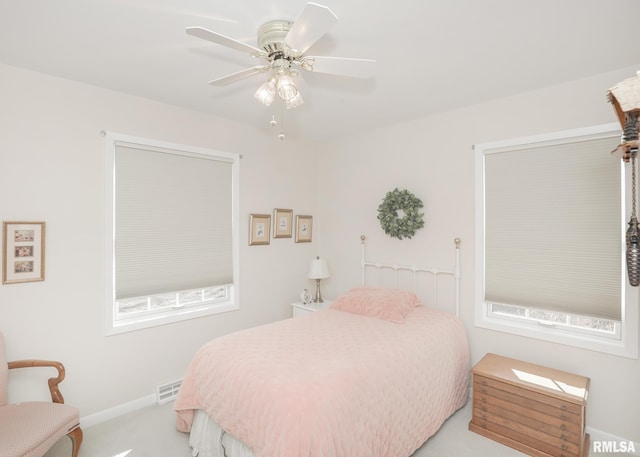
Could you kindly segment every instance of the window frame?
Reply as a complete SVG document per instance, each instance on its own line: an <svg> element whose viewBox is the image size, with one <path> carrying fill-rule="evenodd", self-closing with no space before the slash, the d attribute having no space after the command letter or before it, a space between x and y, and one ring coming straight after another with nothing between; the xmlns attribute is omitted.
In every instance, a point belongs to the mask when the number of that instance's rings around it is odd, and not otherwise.
<svg viewBox="0 0 640 457"><path fill-rule="evenodd" d="M589 136L594 137L621 136L620 126L614 123L596 126L474 145L475 163L475 194L476 244L475 269L476 273L474 322L476 327L597 351L637 359L638 355L638 290L630 286L626 277L625 252L626 248L625 241L626 219L621 221L621 258L623 277L621 282L624 286L621 292L622 304L619 338L578 331L562 326L554 327L542 324L533 319L514 319L497 316L491 311L492 303L485 301L484 279L485 233L485 194L484 157L489 151L501 148L514 147L552 141L568 141ZM624 219L630 206L631 196L625 188L630 175L630 168L621 164L621 203L623 207L622 214Z"/></svg>
<svg viewBox="0 0 640 457"><path fill-rule="evenodd" d="M105 332L107 336L133 331L231 311L239 310L239 192L240 154L132 136L111 132L105 132L105 306ZM115 246L114 242L115 222L115 162L116 146L118 142L136 144L153 148L158 148L166 151L173 150L180 155L208 156L231 162L232 208L231 212L233 279L231 284L223 285L229 298L224 300L208 300L204 303L185 306L168 307L164 310L138 314L129 318L119 317L116 309L115 286Z"/></svg>

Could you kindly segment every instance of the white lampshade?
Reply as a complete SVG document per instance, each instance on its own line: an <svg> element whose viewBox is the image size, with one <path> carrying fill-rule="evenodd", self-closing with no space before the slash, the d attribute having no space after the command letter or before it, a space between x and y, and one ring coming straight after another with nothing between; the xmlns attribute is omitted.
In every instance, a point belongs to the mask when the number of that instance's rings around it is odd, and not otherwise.
<svg viewBox="0 0 640 457"><path fill-rule="evenodd" d="M312 259L310 263L308 275L309 279L324 279L330 277L329 272L327 264L325 260L318 257L316 259Z"/></svg>

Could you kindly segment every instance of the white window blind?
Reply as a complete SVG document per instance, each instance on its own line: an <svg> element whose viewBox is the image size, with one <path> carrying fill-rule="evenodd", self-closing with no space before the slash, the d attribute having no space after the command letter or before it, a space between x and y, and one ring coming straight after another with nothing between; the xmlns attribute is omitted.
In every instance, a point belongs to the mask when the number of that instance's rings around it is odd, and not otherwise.
<svg viewBox="0 0 640 457"><path fill-rule="evenodd" d="M621 256L622 236L621 224L622 218L621 161L612 157L609 152L619 144L619 135L593 138L575 138L548 143L505 147L484 151L485 301L525 306L609 319L621 320L623 277Z"/></svg>
<svg viewBox="0 0 640 457"><path fill-rule="evenodd" d="M115 221L114 225L115 295L117 299L233 283L232 208L232 162L223 158L122 142L115 142Z"/></svg>

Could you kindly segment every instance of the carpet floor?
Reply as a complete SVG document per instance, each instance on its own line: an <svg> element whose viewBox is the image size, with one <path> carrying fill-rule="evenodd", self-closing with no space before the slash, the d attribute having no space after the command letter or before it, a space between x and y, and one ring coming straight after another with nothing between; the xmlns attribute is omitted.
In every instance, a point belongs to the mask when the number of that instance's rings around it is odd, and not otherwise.
<svg viewBox="0 0 640 457"><path fill-rule="evenodd" d="M116 419L90 427L84 431L84 438L79 457L192 457L191 450L188 444L188 435L175 431L175 415L172 402L164 405L152 406L133 412ZM439 431L414 453L412 457L516 457L526 455L469 431L468 424L471 417L470 402L448 419ZM71 453L71 441L65 436L43 457L69 457ZM604 457L608 454L591 452L591 456Z"/></svg>

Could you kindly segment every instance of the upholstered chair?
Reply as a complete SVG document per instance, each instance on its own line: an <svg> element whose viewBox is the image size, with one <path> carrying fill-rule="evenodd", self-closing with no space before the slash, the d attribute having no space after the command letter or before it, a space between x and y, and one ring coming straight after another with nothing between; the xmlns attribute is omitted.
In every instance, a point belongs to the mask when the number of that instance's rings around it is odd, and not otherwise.
<svg viewBox="0 0 640 457"><path fill-rule="evenodd" d="M42 360L26 360L7 362L3 336L0 332L0 457L42 457L63 435L68 435L72 442L72 457L77 457L82 442L83 434L79 424L79 413L77 409L64 403L63 397L57 385L65 378L65 370L61 362ZM9 404L7 391L8 375L9 370L28 367L54 367L57 371L57 377L48 380L52 402L45 401L27 402Z"/></svg>

